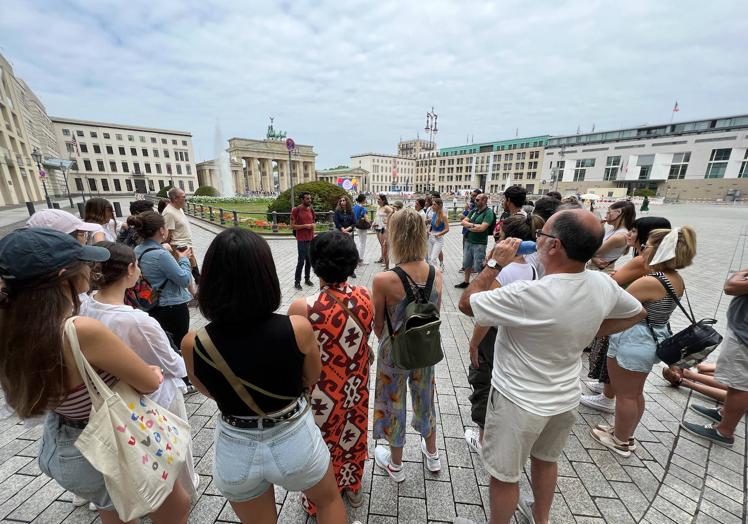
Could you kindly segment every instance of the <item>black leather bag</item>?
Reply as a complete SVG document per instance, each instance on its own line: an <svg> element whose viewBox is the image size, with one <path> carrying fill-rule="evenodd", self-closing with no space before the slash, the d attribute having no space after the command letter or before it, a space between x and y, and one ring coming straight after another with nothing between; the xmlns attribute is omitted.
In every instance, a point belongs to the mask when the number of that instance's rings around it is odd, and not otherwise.
<svg viewBox="0 0 748 524"><path fill-rule="evenodd" d="M691 323L687 328L659 342L651 325L647 322L648 326L657 346L656 353L658 358L668 365L673 365L683 368L691 367L703 361L721 342L723 338L712 326L717 323L716 319L709 318L696 321L687 294L684 289L690 314L684 308L677 297L670 289L662 279L653 274L663 286L668 294L676 303Z"/></svg>

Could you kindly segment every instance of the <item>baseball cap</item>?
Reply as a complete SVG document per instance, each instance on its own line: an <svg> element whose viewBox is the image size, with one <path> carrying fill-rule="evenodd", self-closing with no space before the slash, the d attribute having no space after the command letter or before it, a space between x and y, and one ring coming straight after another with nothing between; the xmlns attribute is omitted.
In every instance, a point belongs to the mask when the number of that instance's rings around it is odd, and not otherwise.
<svg viewBox="0 0 748 524"><path fill-rule="evenodd" d="M69 234L79 230L82 231L100 231L101 226L97 224L89 223L83 221L69 212L57 209L48 209L37 212L28 219L26 223L29 228L45 228L54 230Z"/></svg>
<svg viewBox="0 0 748 524"><path fill-rule="evenodd" d="M107 249L93 246L82 246L79 242L69 235L56 230L40 228L29 228L15 230L0 240L0 278L7 282L16 281L22 281L51 273L76 261L102 262L109 259L110 253Z"/></svg>

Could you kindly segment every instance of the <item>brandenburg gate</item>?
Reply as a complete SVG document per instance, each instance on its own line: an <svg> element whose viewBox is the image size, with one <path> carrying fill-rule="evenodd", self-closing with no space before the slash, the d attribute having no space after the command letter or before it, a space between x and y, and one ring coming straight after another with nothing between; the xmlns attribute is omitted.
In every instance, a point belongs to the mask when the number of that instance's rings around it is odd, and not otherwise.
<svg viewBox="0 0 748 524"><path fill-rule="evenodd" d="M229 139L229 146L227 150L232 163L241 162L243 170L246 190L251 191L284 191L290 188L292 179L294 185L315 180L315 160L316 154L313 150L313 146L297 144L291 154L290 165L285 133L274 131L271 118L271 123L268 127L267 136L265 140L234 138Z"/></svg>

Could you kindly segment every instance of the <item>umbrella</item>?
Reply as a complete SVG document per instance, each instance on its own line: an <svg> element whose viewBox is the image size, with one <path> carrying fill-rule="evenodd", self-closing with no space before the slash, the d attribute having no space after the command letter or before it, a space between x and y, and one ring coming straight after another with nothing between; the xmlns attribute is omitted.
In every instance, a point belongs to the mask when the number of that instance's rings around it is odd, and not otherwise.
<svg viewBox="0 0 748 524"><path fill-rule="evenodd" d="M580 198L583 200L597 200L601 198L601 196L593 193L585 193L587 194L582 194Z"/></svg>

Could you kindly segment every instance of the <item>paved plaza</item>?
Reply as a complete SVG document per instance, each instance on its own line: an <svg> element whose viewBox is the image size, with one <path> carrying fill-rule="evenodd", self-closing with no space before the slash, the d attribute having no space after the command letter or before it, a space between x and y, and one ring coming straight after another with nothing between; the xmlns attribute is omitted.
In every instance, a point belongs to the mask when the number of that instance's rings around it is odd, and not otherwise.
<svg viewBox="0 0 748 524"><path fill-rule="evenodd" d="M740 424L733 449L710 444L679 430L680 420L703 421L686 408L692 402L714 404L706 398L670 387L661 377L658 365L648 380L645 392L647 408L635 438L641 443L632 457L625 460L590 438L589 428L597 423L612 423L614 417L580 407L578 419L559 464L559 478L551 519L553 523L638 522L663 523L739 523L745 521L746 452L745 421ZM470 419L467 342L474 322L456 309L461 291L452 286L460 281L461 237L455 226L445 242L446 265L442 309L442 335L446 358L437 367L437 443L442 459L442 472L434 475L423 466L418 437L410 430L404 454L406 481L398 485L368 460L364 479L365 505L349 512L350 519L372 524L397 523L451 522L458 515L484 522L488 513L488 477L478 455L469 450L463 438L464 427L473 425ZM720 294L727 272L748 265L748 207L684 206L653 207L652 214L670 217L674 225L691 224L698 232L698 255L693 266L683 272L697 318L716 316L719 330L724 331L728 298ZM41 473L36 462L42 428L29 429L13 417L0 421L0 518L3 522L86 523L98 520L96 514L71 505L72 496ZM239 522L230 506L212 485L213 433L218 415L215 403L197 394L186 399L193 435L196 470L201 475L200 497L192 511L190 523ZM288 239L270 239L283 292L282 312L302 293L293 290L293 271L296 260L296 242ZM275 488L280 523L306 523L299 495ZM360 269L354 283L368 285L381 266L372 262L379 257L379 246L373 235L368 239L366 266ZM204 253L214 234L215 225L194 226L197 254ZM673 318L673 329L684 326L684 316L678 311ZM193 309L193 328L205 323ZM530 494L527 476L521 481L523 494ZM370 454L376 442L369 440ZM517 513L516 522L525 521Z"/></svg>

